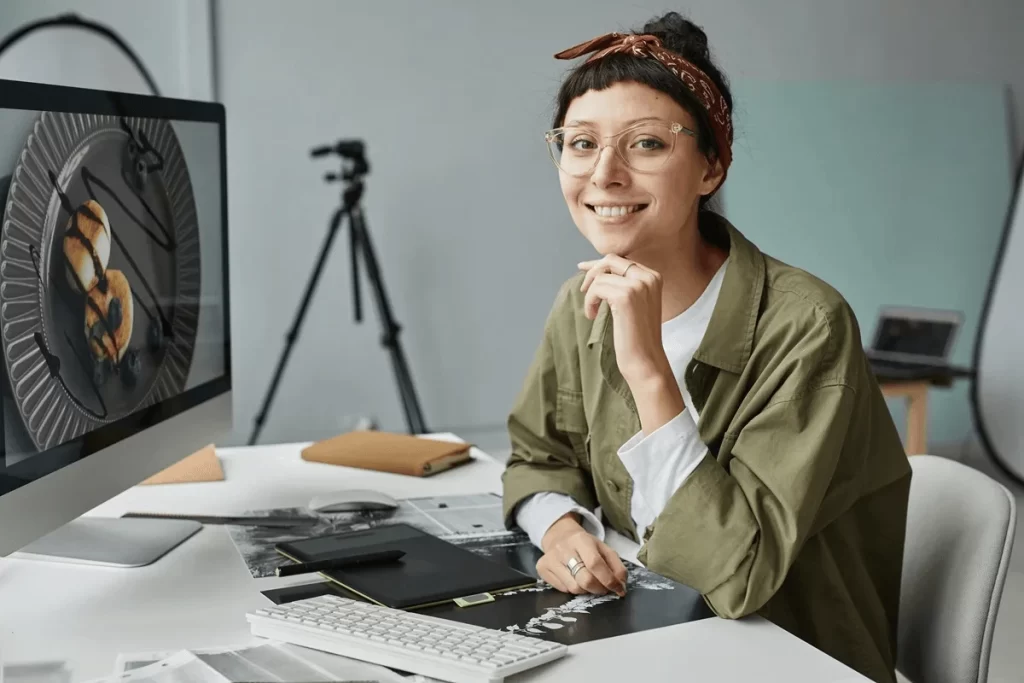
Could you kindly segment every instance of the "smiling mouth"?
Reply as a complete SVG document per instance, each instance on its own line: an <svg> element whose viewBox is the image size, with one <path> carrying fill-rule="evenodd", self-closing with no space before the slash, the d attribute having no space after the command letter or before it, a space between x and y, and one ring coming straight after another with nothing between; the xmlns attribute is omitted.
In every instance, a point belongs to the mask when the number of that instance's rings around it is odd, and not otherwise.
<svg viewBox="0 0 1024 683"><path fill-rule="evenodd" d="M623 205L619 206L598 206L586 204L587 208L599 216L607 218L621 217L644 210L648 204Z"/></svg>

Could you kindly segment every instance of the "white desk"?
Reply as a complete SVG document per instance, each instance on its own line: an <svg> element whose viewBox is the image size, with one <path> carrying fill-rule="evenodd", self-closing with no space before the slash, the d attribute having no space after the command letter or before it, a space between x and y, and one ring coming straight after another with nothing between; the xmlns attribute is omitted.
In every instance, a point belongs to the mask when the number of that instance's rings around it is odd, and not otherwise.
<svg viewBox="0 0 1024 683"><path fill-rule="evenodd" d="M150 567L124 570L9 559L0 561L0 650L6 664L65 662L75 682L111 674L118 653L232 646L253 642L244 613L269 604L260 590L311 580L307 577L253 579L224 528L210 525ZM792 683L854 683L868 680L762 618L731 621L716 618L572 646L564 660L516 677L516 681L592 682L629 679L641 671L645 680L744 681ZM227 476L224 482L135 487L88 514L115 517L129 511L235 514L250 509L305 505L313 495L348 487L376 488L397 497L500 491L501 464L474 448L474 463L432 478L422 479L305 462L298 455L304 444L218 449ZM636 547L620 536L611 542L625 557L635 557Z"/></svg>

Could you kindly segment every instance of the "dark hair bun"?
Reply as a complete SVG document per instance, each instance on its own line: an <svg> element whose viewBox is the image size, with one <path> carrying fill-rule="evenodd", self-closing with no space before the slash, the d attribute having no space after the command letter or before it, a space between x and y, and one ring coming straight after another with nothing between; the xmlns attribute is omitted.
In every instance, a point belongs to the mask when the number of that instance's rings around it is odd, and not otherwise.
<svg viewBox="0 0 1024 683"><path fill-rule="evenodd" d="M681 55L690 61L704 64L710 60L710 53L707 36L702 28L675 12L670 12L659 18L651 21L644 25L641 33L654 35L661 39L665 47Z"/></svg>

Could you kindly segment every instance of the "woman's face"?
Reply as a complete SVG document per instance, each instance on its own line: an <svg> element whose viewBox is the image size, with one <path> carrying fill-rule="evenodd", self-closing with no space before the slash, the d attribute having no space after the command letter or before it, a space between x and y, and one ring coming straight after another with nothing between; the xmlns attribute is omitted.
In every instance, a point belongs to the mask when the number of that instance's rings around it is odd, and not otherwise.
<svg viewBox="0 0 1024 683"><path fill-rule="evenodd" d="M612 145L601 149L593 172L580 178L559 170L562 192L577 228L601 255L614 254L628 258L637 258L646 253L653 253L678 241L682 229L695 210L700 197L713 191L721 176L718 164L712 167L692 136L680 132L675 134L674 145L656 171L639 171L627 165ZM674 122L695 131L696 123L689 113L667 94L635 82L621 82L601 91L591 90L573 100L567 109L564 126L583 126L595 134L577 143L575 149L592 149L595 135L601 144L613 145L611 136L632 127L636 121L652 118L665 122ZM627 151L631 146L637 156L656 154L660 143L647 135L629 134L619 141L619 148ZM574 141L566 138L564 144L567 150Z"/></svg>

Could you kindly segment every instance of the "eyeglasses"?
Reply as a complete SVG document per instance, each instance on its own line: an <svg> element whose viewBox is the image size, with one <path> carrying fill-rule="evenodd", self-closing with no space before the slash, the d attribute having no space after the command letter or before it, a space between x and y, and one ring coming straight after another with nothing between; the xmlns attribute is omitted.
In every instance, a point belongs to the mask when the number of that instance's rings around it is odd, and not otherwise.
<svg viewBox="0 0 1024 683"><path fill-rule="evenodd" d="M648 121L630 127L616 134L602 138L591 129L581 126L569 126L552 129L544 135L552 159L557 167L567 174L578 177L588 175L594 171L603 148L611 145L628 167L638 172L649 173L659 171L672 155L678 135L682 133L696 138L696 132L675 122ZM600 143L601 139L612 140L607 146Z"/></svg>

